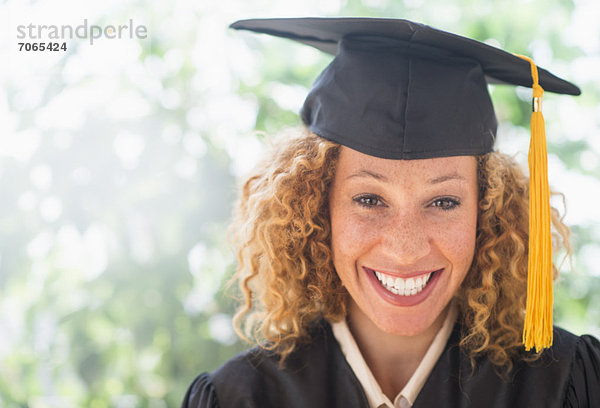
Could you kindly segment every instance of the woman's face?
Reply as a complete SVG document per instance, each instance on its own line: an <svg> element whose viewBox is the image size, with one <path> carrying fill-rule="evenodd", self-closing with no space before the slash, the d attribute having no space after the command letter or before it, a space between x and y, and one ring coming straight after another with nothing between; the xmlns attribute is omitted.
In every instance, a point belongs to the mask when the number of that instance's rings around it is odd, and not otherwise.
<svg viewBox="0 0 600 408"><path fill-rule="evenodd" d="M431 326L441 314L461 284L472 262L475 246L478 193L476 159L468 156L415 160L392 160L376 158L342 146L330 195L330 209L332 232L332 246L334 265L341 280L359 309L384 332L406 336L418 335Z"/></svg>

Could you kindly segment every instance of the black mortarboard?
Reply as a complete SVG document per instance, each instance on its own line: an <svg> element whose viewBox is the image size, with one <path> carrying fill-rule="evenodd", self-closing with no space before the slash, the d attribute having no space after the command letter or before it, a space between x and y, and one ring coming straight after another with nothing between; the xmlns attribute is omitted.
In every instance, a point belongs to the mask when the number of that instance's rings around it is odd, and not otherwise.
<svg viewBox="0 0 600 408"><path fill-rule="evenodd" d="M497 123L487 87L487 83L505 83L533 88L533 107L529 156L530 181L529 192L529 248L527 300L523 339L526 348L539 350L552 344L552 263L551 222L544 122L541 112L541 98L544 91L574 95L580 95L580 90L576 86L536 66L531 59L511 54L487 44L405 20L365 18L287 18L242 20L231 25L234 27L291 39L310 45L336 56L316 80L302 108L302 120L315 134L369 155L389 159L418 159L465 155L479 155L492 151L496 135Z"/></svg>
<svg viewBox="0 0 600 408"><path fill-rule="evenodd" d="M232 24L233 28L253 31L291 39L310 45L335 56L331 63L316 80L302 108L302 119L314 133L367 154L389 159L412 159L487 153L493 149L497 125L486 83L506 83L532 87L530 64L518 57L490 45L406 20L366 18L282 18L242 20ZM575 86L538 67L541 86L547 91L576 95L581 91Z"/></svg>

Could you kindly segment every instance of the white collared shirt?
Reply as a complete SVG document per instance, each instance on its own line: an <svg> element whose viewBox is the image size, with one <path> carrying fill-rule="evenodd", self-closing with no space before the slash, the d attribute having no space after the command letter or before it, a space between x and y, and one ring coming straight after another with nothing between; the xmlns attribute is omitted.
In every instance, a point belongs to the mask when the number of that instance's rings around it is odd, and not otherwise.
<svg viewBox="0 0 600 408"><path fill-rule="evenodd" d="M413 404L445 347L457 317L458 311L456 306L453 302L441 327L416 370L405 386L395 398L393 403L383 392L365 361L350 331L345 319L339 322L331 323L333 333L346 359L362 386L364 390L371 408L410 408Z"/></svg>

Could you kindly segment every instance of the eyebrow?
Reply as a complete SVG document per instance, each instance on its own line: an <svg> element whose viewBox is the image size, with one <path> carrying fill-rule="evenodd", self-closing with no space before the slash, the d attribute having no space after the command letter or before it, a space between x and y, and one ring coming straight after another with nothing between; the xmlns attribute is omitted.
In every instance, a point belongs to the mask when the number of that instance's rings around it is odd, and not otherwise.
<svg viewBox="0 0 600 408"><path fill-rule="evenodd" d="M444 175L428 180L429 185L430 184L439 184L445 182L445 181L454 180L466 181L465 177L464 177L457 173L452 173L450 174Z"/></svg>
<svg viewBox="0 0 600 408"><path fill-rule="evenodd" d="M356 177L369 177L386 182L388 181L387 177L379 173L377 173L367 170L363 169L359 171L348 176L347 179L350 179Z"/></svg>

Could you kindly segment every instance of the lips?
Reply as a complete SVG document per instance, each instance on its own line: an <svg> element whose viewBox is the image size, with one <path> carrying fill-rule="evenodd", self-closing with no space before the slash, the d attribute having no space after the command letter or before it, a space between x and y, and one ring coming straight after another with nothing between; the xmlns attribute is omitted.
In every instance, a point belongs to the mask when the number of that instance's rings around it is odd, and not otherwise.
<svg viewBox="0 0 600 408"><path fill-rule="evenodd" d="M382 272L369 268L363 266L362 268L367 274L375 289L385 301L398 306L413 306L425 300L432 291L444 270L444 268L432 271L412 274L406 277L400 277Z"/></svg>

